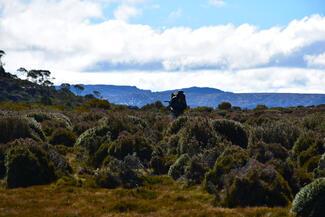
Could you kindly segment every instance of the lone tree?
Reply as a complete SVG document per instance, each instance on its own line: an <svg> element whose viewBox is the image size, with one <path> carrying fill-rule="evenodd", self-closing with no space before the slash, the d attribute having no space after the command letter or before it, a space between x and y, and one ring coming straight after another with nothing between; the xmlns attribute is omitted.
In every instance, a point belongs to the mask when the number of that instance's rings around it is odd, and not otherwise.
<svg viewBox="0 0 325 217"><path fill-rule="evenodd" d="M168 107L172 113L174 117L177 117L181 115L186 109L187 108L186 97L183 91L178 91L176 92L171 94L171 100L169 101L169 105Z"/></svg>
<svg viewBox="0 0 325 217"><path fill-rule="evenodd" d="M1 59L5 54L6 53L2 50L0 50L0 74L4 74L5 72L4 67L3 69L3 64L1 60Z"/></svg>
<svg viewBox="0 0 325 217"><path fill-rule="evenodd" d="M102 99L103 97L101 93L99 91L95 90L94 92L93 90L93 94L98 98Z"/></svg>
<svg viewBox="0 0 325 217"><path fill-rule="evenodd" d="M62 83L60 86L61 90L67 92L69 92L71 88L71 85L68 83Z"/></svg>
<svg viewBox="0 0 325 217"><path fill-rule="evenodd" d="M6 53L2 50L0 50L0 65L2 68L3 64L1 60L2 56L6 55L4 54Z"/></svg>
<svg viewBox="0 0 325 217"><path fill-rule="evenodd" d="M231 103L227 102L222 102L218 105L218 109L221 110L230 110L232 107Z"/></svg>
<svg viewBox="0 0 325 217"><path fill-rule="evenodd" d="M73 86L75 89L78 95L82 95L81 94L85 89L85 87L81 84L77 84Z"/></svg>

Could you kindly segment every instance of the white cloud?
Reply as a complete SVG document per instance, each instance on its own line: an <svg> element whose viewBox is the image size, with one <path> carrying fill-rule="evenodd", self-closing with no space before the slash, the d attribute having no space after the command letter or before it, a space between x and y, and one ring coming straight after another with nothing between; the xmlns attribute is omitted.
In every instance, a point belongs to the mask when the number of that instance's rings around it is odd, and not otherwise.
<svg viewBox="0 0 325 217"><path fill-rule="evenodd" d="M146 25L139 25L131 24L121 21L129 19L133 15L119 15L119 20L108 20L95 23L90 22L94 18L103 18L102 5L106 2L132 6L144 1L138 0L103 0L99 1L89 0L33 0L29 1L17 0L0 0L0 48L7 52L5 59L7 69L12 71L22 66L29 68L45 68L57 72L67 71L72 72L84 71L98 63L127 64L154 64L158 63L163 66L162 71L173 71L182 70L186 72L192 69L213 68L220 68L227 79L233 78L239 85L245 87L244 81L234 76L239 74L234 72L249 73L244 69L251 69L270 64L276 58L290 56L315 43L325 42L325 17L317 15L293 21L284 27L275 27L262 30L248 24L237 26L231 24L205 27L195 29L182 27L159 30ZM306 69L298 74L306 73L305 80L310 80L306 85L310 85L311 91L325 90L319 87L317 81L311 82L311 76L316 74L320 80L324 81L323 77L319 77L320 72L310 72ZM191 84L195 81L200 81L201 69L194 72L183 73L165 72L171 76L184 75L189 73L189 77L197 80L183 79L182 85ZM307 55L306 60L312 65L322 63L322 55L313 57ZM255 90L268 90L272 86L265 86L263 80L255 81ZM219 85L224 82L232 89L235 82L225 82L218 72ZM267 73L285 73L290 70L272 69ZM157 89L167 86L161 81L155 83ZM207 87L214 79L205 79L201 84L205 82ZM270 84L278 78L268 75ZM127 82L126 72L120 72L121 76ZM254 86L250 86L243 90L253 90ZM69 77L71 82L79 76ZM277 89L282 91L287 83ZM294 89L297 85L289 88L289 90ZM209 75L214 76L212 70ZM80 79L84 75L80 72ZM149 75L155 76L156 72ZM291 81L288 77L287 81Z"/></svg>
<svg viewBox="0 0 325 217"><path fill-rule="evenodd" d="M132 18L138 16L142 14L142 12L141 8L138 7L139 4L142 4L146 2L146 0L101 0L107 3L115 3L119 4L119 5L115 11L113 12L114 16L115 19L125 21L123 22L127 22Z"/></svg>
<svg viewBox="0 0 325 217"><path fill-rule="evenodd" d="M225 5L225 1L223 0L209 0L209 4L217 7L220 7Z"/></svg>
<svg viewBox="0 0 325 217"><path fill-rule="evenodd" d="M305 55L305 57L304 58L307 63L310 67L325 67L325 53L321 53L323 54L315 55Z"/></svg>
<svg viewBox="0 0 325 217"><path fill-rule="evenodd" d="M115 19L125 21L127 22L130 18L137 16L142 12L135 7L127 5L122 5L118 7L116 11L114 11L114 15Z"/></svg>

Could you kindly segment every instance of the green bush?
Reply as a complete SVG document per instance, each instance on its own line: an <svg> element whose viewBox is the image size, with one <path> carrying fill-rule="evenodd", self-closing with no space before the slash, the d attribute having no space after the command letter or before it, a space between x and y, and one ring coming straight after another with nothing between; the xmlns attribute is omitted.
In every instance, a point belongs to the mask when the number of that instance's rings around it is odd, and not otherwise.
<svg viewBox="0 0 325 217"><path fill-rule="evenodd" d="M102 144L111 140L111 134L110 129L108 126L104 125L100 125L100 126L93 128L90 129L81 134L77 140L75 146L79 147L83 149L90 155L94 155L100 146Z"/></svg>
<svg viewBox="0 0 325 217"><path fill-rule="evenodd" d="M4 178L4 177L6 173L5 161L6 147L4 145L0 145L0 179Z"/></svg>
<svg viewBox="0 0 325 217"><path fill-rule="evenodd" d="M107 158L109 154L110 153L108 153L110 145L109 143L103 143L94 154L93 163L95 167L100 168L100 167L104 161L106 157Z"/></svg>
<svg viewBox="0 0 325 217"><path fill-rule="evenodd" d="M297 161L299 166L307 168L309 163L311 162L313 158L317 158L320 159L321 157L320 153L324 153L324 150L322 146L318 146L317 144L310 147L305 151L301 152L299 156L298 157Z"/></svg>
<svg viewBox="0 0 325 217"><path fill-rule="evenodd" d="M294 169L293 178L292 176L293 183L291 183L292 189L294 193L297 193L300 189L308 184L309 184L314 180L313 173L308 173L306 169L304 168L299 167L295 167Z"/></svg>
<svg viewBox="0 0 325 217"><path fill-rule="evenodd" d="M51 162L49 161L48 156L44 150L40 146L36 144L18 144L21 142L17 142L17 144L12 144L8 151L5 159L6 169L6 176L7 186L10 188L23 187L27 187L33 185L45 184L49 183L55 179L55 175L54 168Z"/></svg>
<svg viewBox="0 0 325 217"><path fill-rule="evenodd" d="M213 148L216 144L218 139L215 132L212 127L209 120L205 118L191 118L187 123L178 133L179 139L178 144L178 154L188 154L192 156L201 152L206 149Z"/></svg>
<svg viewBox="0 0 325 217"><path fill-rule="evenodd" d="M176 180L180 178L185 174L185 170L188 165L189 167L190 161L191 163L191 159L188 154L184 154L180 156L173 165L169 168L168 175L172 177L175 181Z"/></svg>
<svg viewBox="0 0 325 217"><path fill-rule="evenodd" d="M76 142L75 146L79 148L84 151L87 156L93 156L97 151L100 146L104 143L109 143L114 140L118 139L121 132L126 131L130 133L134 133L144 130L145 124L141 119L135 118L131 116L111 115L104 118L99 121L97 126L86 131L80 135Z"/></svg>
<svg viewBox="0 0 325 217"><path fill-rule="evenodd" d="M34 118L37 122L41 123L45 121L52 121L59 122L65 127L63 128L67 128L71 129L72 128L72 124L70 119L65 115L61 113L42 112L41 112L31 112L26 115L29 117Z"/></svg>
<svg viewBox="0 0 325 217"><path fill-rule="evenodd" d="M43 141L45 140L45 136L42 130L40 125L33 119L29 118L13 116L9 117L0 117L0 143L6 143L13 140L21 138L31 138L38 141Z"/></svg>
<svg viewBox="0 0 325 217"><path fill-rule="evenodd" d="M197 107L192 109L192 111L197 112L205 113L209 113L213 112L214 109L212 107L200 106L202 107Z"/></svg>
<svg viewBox="0 0 325 217"><path fill-rule="evenodd" d="M261 141L258 141L260 142L250 144L248 147L248 151L249 151L251 158L255 159L262 163L265 163L272 160L276 159L284 161L289 157L289 153L287 149L281 145L279 144L267 144Z"/></svg>
<svg viewBox="0 0 325 217"><path fill-rule="evenodd" d="M297 185L298 183L294 176L294 172L295 166L294 164L289 158L285 160L280 159L276 159L274 158L266 163L266 165L273 167L278 173L282 175L282 176L288 183L293 193L295 193L297 189Z"/></svg>
<svg viewBox="0 0 325 217"><path fill-rule="evenodd" d="M325 179L321 178L316 180L310 184L301 189L299 193L296 195L292 205L292 212L295 216L300 217L323 217L325 212Z"/></svg>
<svg viewBox="0 0 325 217"><path fill-rule="evenodd" d="M315 134L311 132L307 132L309 133L304 133L300 135L293 147L293 156L294 158L297 162L300 167L307 167L311 168L312 158L315 162L315 157L319 159L320 158L322 153L324 153L325 149L325 148L321 139Z"/></svg>
<svg viewBox="0 0 325 217"><path fill-rule="evenodd" d="M325 133L325 119L324 114L320 113L313 113L315 114L311 114L305 117L303 121L303 124L306 129L323 133Z"/></svg>
<svg viewBox="0 0 325 217"><path fill-rule="evenodd" d="M111 104L106 100L96 99L92 99L90 100L85 103L84 102L84 107L88 108L103 109L111 109Z"/></svg>
<svg viewBox="0 0 325 217"><path fill-rule="evenodd" d="M262 110L266 110L269 108L265 105L263 104L260 104L256 105L256 106L255 110L262 111Z"/></svg>
<svg viewBox="0 0 325 217"><path fill-rule="evenodd" d="M95 182L97 186L104 188L113 189L122 186L122 181L121 181L119 176L114 175L107 169L102 169L100 170L99 170L95 177Z"/></svg>
<svg viewBox="0 0 325 217"><path fill-rule="evenodd" d="M50 145L46 144L41 147L47 152L48 158L52 163L54 167L56 176L59 177L67 176L71 175L72 171L72 169L70 165L63 155L62 155L55 149L59 146L54 147ZM63 147L65 147L64 145Z"/></svg>
<svg viewBox="0 0 325 217"><path fill-rule="evenodd" d="M228 184L224 198L222 198L221 203L223 205L231 208L238 207L266 206L274 207L275 206L287 206L290 202L292 198L290 187L289 188L288 184L279 173L270 166L266 166L256 161L252 160L246 166L242 168L238 171L235 171L228 176L233 176Z"/></svg>
<svg viewBox="0 0 325 217"><path fill-rule="evenodd" d="M280 144L289 150L292 148L295 142L300 134L300 129L293 123L288 121L284 121L283 120L279 121L269 121L261 124L260 126L256 127L255 134L256 138L265 142L265 143L272 144L276 143Z"/></svg>
<svg viewBox="0 0 325 217"><path fill-rule="evenodd" d="M246 148L248 144L248 136L242 125L238 122L233 121L229 120L216 120L212 122L212 123L214 130L224 136L235 145L237 145L241 147Z"/></svg>
<svg viewBox="0 0 325 217"><path fill-rule="evenodd" d="M177 134L182 128L186 126L186 125L189 120L189 118L185 116L181 116L176 119L176 120L172 122L167 130L167 134L169 135L173 134Z"/></svg>
<svg viewBox="0 0 325 217"><path fill-rule="evenodd" d="M188 185L192 185L201 184L207 171L207 170L197 157L193 159L192 158L188 166L185 167L185 172L184 177L187 184Z"/></svg>
<svg viewBox="0 0 325 217"><path fill-rule="evenodd" d="M230 110L232 107L231 103L227 102L222 102L218 105L218 109L221 110Z"/></svg>
<svg viewBox="0 0 325 217"><path fill-rule="evenodd" d="M72 131L67 129L60 128L56 130L55 130L51 136L49 142L53 145L64 145L70 147L71 147L75 144L76 140L76 136Z"/></svg>
<svg viewBox="0 0 325 217"><path fill-rule="evenodd" d="M325 152L321 157L319 161L317 169L315 171L315 177L319 178L321 177L325 177Z"/></svg>
<svg viewBox="0 0 325 217"><path fill-rule="evenodd" d="M61 128L72 129L72 124L69 118L63 114L59 113L43 112L31 112L27 114L27 116L34 119L41 125L44 132L47 136L50 136L56 129Z"/></svg>
<svg viewBox="0 0 325 217"><path fill-rule="evenodd" d="M123 133L118 137L116 141L112 142L109 147L108 153L118 159L123 160L127 155L131 155L135 154L139 157L141 161L150 161L152 152L153 152L153 149L148 140L142 135L138 133L136 134L131 134L127 132Z"/></svg>
<svg viewBox="0 0 325 217"><path fill-rule="evenodd" d="M172 159L167 157L161 156L153 156L150 161L150 167L153 171L153 174L156 175L163 175L168 173L169 169L173 163Z"/></svg>
<svg viewBox="0 0 325 217"><path fill-rule="evenodd" d="M215 163L214 167L211 171L206 174L204 182L204 186L206 190L210 193L214 193L218 190L222 189L226 183L225 176L233 170L238 169L242 167L248 162L249 158L249 156L247 152L243 149L238 146L231 146L226 148L224 152L220 155Z"/></svg>
<svg viewBox="0 0 325 217"><path fill-rule="evenodd" d="M211 169L214 167L215 163L218 158L223 152L225 148L226 145L222 143L219 143L216 147L209 149L204 150L203 152L195 156L199 157L200 161L204 166L205 167Z"/></svg>
<svg viewBox="0 0 325 217"><path fill-rule="evenodd" d="M102 168L95 176L95 182L96 182L98 186L106 188L117 188L115 187L133 188L138 187L143 185L143 181L144 181L142 176L134 170L133 170L128 166L126 162L117 160L117 159L112 158L114 159L111 159L106 168Z"/></svg>
<svg viewBox="0 0 325 217"><path fill-rule="evenodd" d="M314 133L310 131L309 132L305 132L300 135L297 140L294 144L293 148L292 149L294 156L297 157L301 154L301 152L305 151L310 147L314 145L317 141L317 135Z"/></svg>

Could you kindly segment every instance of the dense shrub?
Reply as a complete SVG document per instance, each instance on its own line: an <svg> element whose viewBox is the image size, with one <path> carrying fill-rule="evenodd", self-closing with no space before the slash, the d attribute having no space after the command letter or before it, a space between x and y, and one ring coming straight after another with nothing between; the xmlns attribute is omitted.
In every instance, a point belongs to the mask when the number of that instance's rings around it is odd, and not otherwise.
<svg viewBox="0 0 325 217"><path fill-rule="evenodd" d="M291 184L293 192L296 193L303 187L310 183L314 180L313 173L308 173L306 169L301 167L295 167L292 179L295 182Z"/></svg>
<svg viewBox="0 0 325 217"><path fill-rule="evenodd" d="M193 111L196 112L207 113L211 113L214 109L211 107L202 106L200 107L193 108Z"/></svg>
<svg viewBox="0 0 325 217"><path fill-rule="evenodd" d="M85 103L84 102L84 107L88 108L105 109L109 109L111 108L111 104L106 100L96 99L92 99L90 100Z"/></svg>
<svg viewBox="0 0 325 217"><path fill-rule="evenodd" d="M30 112L32 113L28 113L27 116L33 118L38 122L41 123L45 121L52 121L61 123L65 128L72 128L72 124L70 118L65 115L61 113L43 112Z"/></svg>
<svg viewBox="0 0 325 217"><path fill-rule="evenodd" d="M263 104L260 104L256 105L256 106L255 110L259 110L259 111L268 109L269 108L265 105Z"/></svg>
<svg viewBox="0 0 325 217"><path fill-rule="evenodd" d="M0 117L0 143L6 143L13 140L21 138L31 138L38 141L42 141L45 140L45 136L42 130L40 125L34 120L30 118L20 117L15 116L17 117Z"/></svg>
<svg viewBox="0 0 325 217"><path fill-rule="evenodd" d="M152 152L153 152L153 149L148 140L142 135L138 133L136 134L131 134L127 132L123 133L118 137L116 141L112 142L109 147L108 153L118 159L123 160L127 155L131 155L135 154L139 157L141 161L150 161Z"/></svg>
<svg viewBox="0 0 325 217"><path fill-rule="evenodd" d="M184 177L187 184L188 185L194 185L202 183L203 180L206 172L207 172L207 169L201 161L197 158L192 158L188 166L185 167L185 172Z"/></svg>
<svg viewBox="0 0 325 217"><path fill-rule="evenodd" d="M211 169L214 167L215 163L218 158L223 152L223 149L224 151L226 145L222 143L215 147L210 149L207 149L195 156L199 157L200 161L204 166L205 167Z"/></svg>
<svg viewBox="0 0 325 217"><path fill-rule="evenodd" d="M76 142L76 147L80 147L86 151L89 155L93 155L98 149L100 145L111 140L111 133L109 127L105 125L100 125L100 126L93 128L90 129L84 132L84 133L80 135Z"/></svg>
<svg viewBox="0 0 325 217"><path fill-rule="evenodd" d="M70 165L63 155L60 154L53 146L46 144L41 147L47 152L48 158L52 163L54 167L56 176L59 177L67 176L71 174L72 173L72 169Z"/></svg>
<svg viewBox="0 0 325 217"><path fill-rule="evenodd" d="M141 109L141 110L148 111L157 111L164 112L168 111L166 107L163 105L161 101L156 101L156 102L149 104L144 105Z"/></svg>
<svg viewBox="0 0 325 217"><path fill-rule="evenodd" d="M278 159L274 158L266 163L266 165L273 167L288 183L293 193L295 193L298 189L299 188L298 184L299 182L294 175L295 169L294 164L289 158L285 160Z"/></svg>
<svg viewBox="0 0 325 217"><path fill-rule="evenodd" d="M297 157L302 153L300 152L302 152L306 150L310 147L315 143L316 135L314 133L310 132L304 132L299 136L297 140L294 144L293 148L292 148L294 156Z"/></svg>
<svg viewBox="0 0 325 217"><path fill-rule="evenodd" d="M49 142L53 145L64 145L70 147L72 147L76 141L76 137L74 133L70 130L61 128L56 130L55 130L51 136Z"/></svg>
<svg viewBox="0 0 325 217"><path fill-rule="evenodd" d="M250 144L248 147L249 155L250 153L251 158L255 159L262 163L265 163L274 159L276 159L284 161L289 157L289 153L287 149L281 145L279 144L267 144L261 141L258 141L260 142Z"/></svg>
<svg viewBox="0 0 325 217"><path fill-rule="evenodd" d="M323 133L325 133L325 118L324 114L320 113L317 113L309 115L304 118L303 123L304 127L309 130L316 131Z"/></svg>
<svg viewBox="0 0 325 217"><path fill-rule="evenodd" d="M184 154L180 156L176 161L170 168L168 172L168 175L172 177L175 181L176 180L182 177L185 173L186 167L190 164L191 160L191 159L188 154Z"/></svg>
<svg viewBox="0 0 325 217"><path fill-rule="evenodd" d="M204 182L204 186L207 191L211 193L214 193L218 190L222 189L224 186L226 181L225 179L225 175L231 172L232 170L241 168L242 167L248 162L249 158L249 156L247 152L243 149L238 146L231 146L227 148L226 148L224 152L220 155L215 163L214 167L211 171L206 174Z"/></svg>
<svg viewBox="0 0 325 217"><path fill-rule="evenodd" d="M320 158L322 153L324 153L325 149L325 148L321 139L316 134L309 132L307 133L301 134L300 136L293 147L293 156L297 163L300 167L305 167L308 171L312 172L311 169L315 169L315 164L318 164L314 161L318 161Z"/></svg>
<svg viewBox="0 0 325 217"><path fill-rule="evenodd" d="M156 155L155 155L151 157L150 164L149 164L151 169L153 170L153 174L158 175L163 175L168 173L169 169L173 163L173 159L172 157L168 157Z"/></svg>
<svg viewBox="0 0 325 217"><path fill-rule="evenodd" d="M93 122L88 122L84 121L82 122L76 123L73 128L73 132L79 136L87 130L96 126L95 125Z"/></svg>
<svg viewBox="0 0 325 217"><path fill-rule="evenodd" d="M192 156L201 152L206 149L212 148L216 146L217 140L217 136L212 127L209 120L205 118L194 118L189 120L185 126L180 130L178 134L179 138L178 145L178 153L181 154L188 154Z"/></svg>
<svg viewBox="0 0 325 217"><path fill-rule="evenodd" d="M229 181L224 198L222 198L221 203L222 205L233 208L233 207L264 206L287 206L292 198L291 191L287 183L279 173L271 167L262 164L253 160L248 162L246 166L236 171L232 171L232 174L229 174L231 182Z"/></svg>
<svg viewBox="0 0 325 217"><path fill-rule="evenodd" d="M269 122L261 124L260 126L256 127L255 136L260 140L264 141L265 143L272 144L276 143L280 144L289 150L290 149L291 149L300 134L300 130L299 129L296 125L291 122L287 121L269 121Z"/></svg>
<svg viewBox="0 0 325 217"><path fill-rule="evenodd" d="M240 146L244 148L247 147L248 143L248 136L242 125L238 122L233 121L229 120L216 120L212 122L213 128L219 133L224 136L234 144Z"/></svg>
<svg viewBox="0 0 325 217"><path fill-rule="evenodd" d="M98 186L108 188L115 188L120 186L122 187L129 188L133 188L141 186L143 183L143 177L138 173L134 170L133 170L128 166L126 162L117 160L112 158L106 168L101 169L95 176L95 180Z"/></svg>
<svg viewBox="0 0 325 217"><path fill-rule="evenodd" d="M5 161L5 157L6 147L4 145L0 145L0 179L4 178L5 174L6 174Z"/></svg>
<svg viewBox="0 0 325 217"><path fill-rule="evenodd" d="M320 159L319 162L318 166L315 172L315 176L319 178L320 177L325 177L325 152Z"/></svg>
<svg viewBox="0 0 325 217"><path fill-rule="evenodd" d="M323 178L321 179L317 179L317 180L301 189L301 190L295 197L292 207L292 212L298 217L323 217L325 212L325 179Z"/></svg>
<svg viewBox="0 0 325 217"><path fill-rule="evenodd" d="M100 167L105 159L106 158L108 157L109 153L108 153L110 145L109 143L103 143L94 154L93 163L95 167Z"/></svg>
<svg viewBox="0 0 325 217"><path fill-rule="evenodd" d="M230 110L232 107L231 103L227 102L222 102L218 105L218 109L223 110Z"/></svg>
<svg viewBox="0 0 325 217"><path fill-rule="evenodd" d="M65 115L60 113L42 112L31 112L27 114L27 116L36 120L41 125L44 132L47 136L50 136L53 132L55 130L59 128L61 128L72 129L72 125L70 119L66 116Z"/></svg>
<svg viewBox="0 0 325 217"><path fill-rule="evenodd" d="M104 168L100 170L99 170L95 177L95 181L98 186L104 188L113 189L122 186L122 181L121 181L119 176L116 176L111 173L110 172L108 169Z"/></svg>
<svg viewBox="0 0 325 217"><path fill-rule="evenodd" d="M173 134L177 134L185 125L186 127L186 125L189 120L189 118L185 116L181 116L176 119L176 120L172 122L167 130L167 134L169 135Z"/></svg>
<svg viewBox="0 0 325 217"><path fill-rule="evenodd" d="M33 185L44 184L48 183L54 180L55 178L54 168L51 162L49 161L48 156L44 150L40 146L36 144L19 144L22 142L17 142L17 144L13 144L7 153L5 161L6 163L6 173L7 186L10 188L21 187L25 187Z"/></svg>

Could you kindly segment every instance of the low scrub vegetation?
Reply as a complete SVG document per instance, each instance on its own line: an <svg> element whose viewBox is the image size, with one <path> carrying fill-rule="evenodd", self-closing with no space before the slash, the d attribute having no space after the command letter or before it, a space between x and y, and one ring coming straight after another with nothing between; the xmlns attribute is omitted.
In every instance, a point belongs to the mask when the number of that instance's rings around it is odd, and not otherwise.
<svg viewBox="0 0 325 217"><path fill-rule="evenodd" d="M74 204L79 193L81 200L78 209L82 216L89 216L88 210L81 208L86 205L97 215L128 213L129 216L168 216L172 215L211 216L243 216L290 216L288 211L293 201L292 215L308 217L318 217L323 211L323 179L325 172L325 140L324 123L325 111L323 107L277 109L264 107L252 110L235 109L228 105L221 105L219 109L209 108L189 109L182 115L177 118L172 117L160 102L141 108L134 109L103 102L92 98L89 102L75 106L67 106L60 110L49 106L35 110L32 104L16 111L0 106L0 193L2 202L11 196L19 198L24 191L29 192L41 189L47 192L54 189L54 193L43 199L51 206L55 206L50 200L57 196L60 203ZM15 216L9 206L16 206L14 201L10 200L0 205L9 216ZM29 207L19 207L17 213L30 212L41 213ZM71 210L67 208L60 211L62 215L71 216ZM7 190L13 188L35 186L27 189ZM41 192L37 192L38 200L41 200ZM71 197L63 201L62 197ZM104 209L95 210L96 206ZM110 201L106 205L102 201Z"/></svg>

